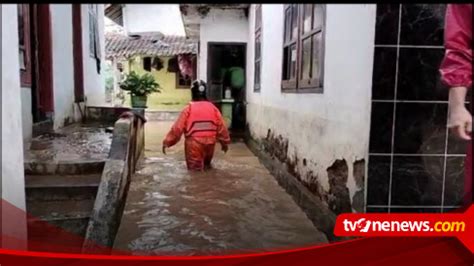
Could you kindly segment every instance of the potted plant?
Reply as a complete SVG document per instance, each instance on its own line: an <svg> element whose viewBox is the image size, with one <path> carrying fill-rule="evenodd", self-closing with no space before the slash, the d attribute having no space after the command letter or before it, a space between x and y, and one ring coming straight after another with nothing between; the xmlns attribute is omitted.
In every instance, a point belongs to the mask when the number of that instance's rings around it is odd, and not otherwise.
<svg viewBox="0 0 474 266"><path fill-rule="evenodd" d="M132 70L120 84L120 88L123 90L128 91L131 96L131 103L132 107L137 108L146 108L147 99L148 95L154 92L161 92L161 88L159 84L155 81L154 77L150 74L146 73L140 76L140 75L133 71Z"/></svg>

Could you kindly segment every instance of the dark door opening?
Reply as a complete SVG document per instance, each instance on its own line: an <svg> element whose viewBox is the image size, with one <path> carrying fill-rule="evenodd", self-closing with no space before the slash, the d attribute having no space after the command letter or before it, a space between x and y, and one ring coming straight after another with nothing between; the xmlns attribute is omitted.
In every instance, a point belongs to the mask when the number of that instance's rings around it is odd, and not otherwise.
<svg viewBox="0 0 474 266"><path fill-rule="evenodd" d="M54 110L52 59L52 38L51 31L50 8L49 4L30 4L30 24L31 30L30 34L31 42L31 52L32 82L31 86L32 96L32 100L33 122L36 123L51 120Z"/></svg>
<svg viewBox="0 0 474 266"><path fill-rule="evenodd" d="M208 94L208 98L222 110L224 117L227 112L225 105L232 105L230 128L232 136L243 134L245 130L246 120L245 99L246 91L245 89L246 43L208 43L208 44L207 72Z"/></svg>

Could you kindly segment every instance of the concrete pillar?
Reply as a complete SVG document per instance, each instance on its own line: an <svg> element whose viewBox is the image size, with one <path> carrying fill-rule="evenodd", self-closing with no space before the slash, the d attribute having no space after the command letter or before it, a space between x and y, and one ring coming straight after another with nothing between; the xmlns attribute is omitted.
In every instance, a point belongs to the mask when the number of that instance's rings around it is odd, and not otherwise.
<svg viewBox="0 0 474 266"><path fill-rule="evenodd" d="M2 122L2 153L1 194L2 198L1 211L1 220L2 248L15 249L26 249L27 229L26 224L25 201L25 193L23 157L22 118L22 109L19 64L18 29L17 4L2 4L0 7L1 11L2 69L1 67L2 89L2 102L1 106Z"/></svg>

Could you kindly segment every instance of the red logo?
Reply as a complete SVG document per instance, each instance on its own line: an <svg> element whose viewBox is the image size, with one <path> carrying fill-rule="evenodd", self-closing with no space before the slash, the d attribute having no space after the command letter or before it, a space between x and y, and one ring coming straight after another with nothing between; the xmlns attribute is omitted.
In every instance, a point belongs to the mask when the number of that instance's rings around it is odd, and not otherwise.
<svg viewBox="0 0 474 266"><path fill-rule="evenodd" d="M357 214L342 214L337 217L334 233L339 236L439 236L454 236L461 240L473 253L474 249L474 206L473 205L464 213L452 213L436 214L432 213L426 214L387 214L383 213Z"/></svg>

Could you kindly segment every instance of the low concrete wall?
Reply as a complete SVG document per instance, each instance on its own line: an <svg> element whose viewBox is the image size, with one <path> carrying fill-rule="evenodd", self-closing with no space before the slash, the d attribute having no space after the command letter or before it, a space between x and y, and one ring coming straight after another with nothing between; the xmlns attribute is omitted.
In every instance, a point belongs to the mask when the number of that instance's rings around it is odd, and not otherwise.
<svg viewBox="0 0 474 266"><path fill-rule="evenodd" d="M127 107L110 107L96 106L98 107L92 106L88 106L86 109L86 121L89 122L111 122L113 123L118 120L121 114L128 111L132 111L132 109Z"/></svg>
<svg viewBox="0 0 474 266"><path fill-rule="evenodd" d="M109 156L105 164L95 203L87 229L83 250L84 253L104 253L103 249L97 248L98 246L111 248L114 242L117 230L118 230L126 198L131 176L134 173L137 163L143 155L144 151L144 121L135 116L131 116L124 118L119 118L115 123L113 137ZM96 116L105 115L111 117L119 111L108 111L99 110Z"/></svg>
<svg viewBox="0 0 474 266"><path fill-rule="evenodd" d="M174 121L179 117L180 113L180 111L146 111L145 115L148 120L153 121Z"/></svg>
<svg viewBox="0 0 474 266"><path fill-rule="evenodd" d="M274 158L264 151L263 144L251 138L247 131L246 141L247 145L250 149L259 159L263 164L274 176L279 184L291 195L294 200L305 213L317 229L323 232L330 241L336 241L346 239L344 238L336 237L333 232L336 219L336 215L329 207L325 201L315 195L299 180L288 171L286 165L281 163L278 159Z"/></svg>

